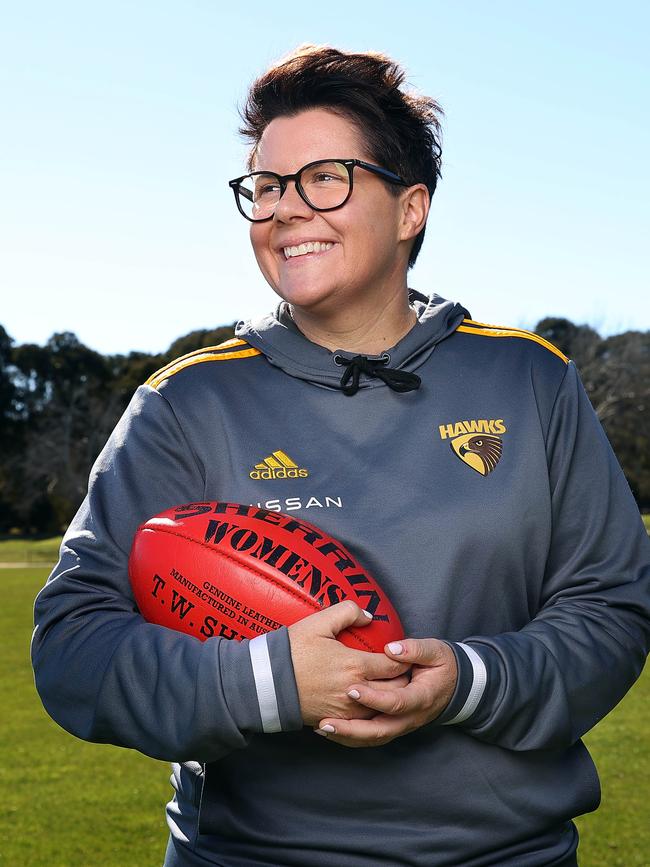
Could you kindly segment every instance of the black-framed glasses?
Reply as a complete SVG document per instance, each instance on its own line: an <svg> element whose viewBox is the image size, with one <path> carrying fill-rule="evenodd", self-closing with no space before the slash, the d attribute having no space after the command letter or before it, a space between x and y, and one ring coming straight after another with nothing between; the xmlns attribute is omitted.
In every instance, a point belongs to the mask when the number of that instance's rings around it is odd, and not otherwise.
<svg viewBox="0 0 650 867"><path fill-rule="evenodd" d="M410 186L398 175L389 170L358 159L346 158L335 158L310 162L293 174L283 175L267 171L253 172L228 182L233 191L238 209L245 218L253 223L272 219L277 205L285 191L289 181L294 181L299 194L309 207L317 211L329 211L342 207L350 198L353 188L353 172L356 167L372 172L388 182L404 186Z"/></svg>

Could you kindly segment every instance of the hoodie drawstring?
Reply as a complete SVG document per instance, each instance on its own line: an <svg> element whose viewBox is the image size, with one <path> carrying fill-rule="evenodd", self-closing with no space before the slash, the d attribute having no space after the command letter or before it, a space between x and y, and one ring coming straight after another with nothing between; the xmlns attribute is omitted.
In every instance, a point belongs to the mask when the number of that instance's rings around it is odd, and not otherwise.
<svg viewBox="0 0 650 867"><path fill-rule="evenodd" d="M364 373L369 377L378 377L394 391L402 393L418 389L421 383L420 377L412 373L394 368L384 367L390 359L387 355L373 361L362 355L357 355L351 358L347 358L337 354L334 359L337 364L345 365L345 370L340 381L341 390L348 396L355 395L359 388L360 373Z"/></svg>

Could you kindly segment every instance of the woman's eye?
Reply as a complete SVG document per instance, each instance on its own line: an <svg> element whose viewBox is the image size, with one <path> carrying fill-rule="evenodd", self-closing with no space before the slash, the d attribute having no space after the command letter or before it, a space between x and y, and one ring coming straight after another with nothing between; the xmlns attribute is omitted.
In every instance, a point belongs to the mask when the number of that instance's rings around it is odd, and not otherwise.
<svg viewBox="0 0 650 867"><path fill-rule="evenodd" d="M265 195L276 194L280 187L276 184L267 184L257 188L256 195L258 198Z"/></svg>
<svg viewBox="0 0 650 867"><path fill-rule="evenodd" d="M320 173L314 176L314 180L318 182L325 181L339 181L342 179L335 175L328 173Z"/></svg>

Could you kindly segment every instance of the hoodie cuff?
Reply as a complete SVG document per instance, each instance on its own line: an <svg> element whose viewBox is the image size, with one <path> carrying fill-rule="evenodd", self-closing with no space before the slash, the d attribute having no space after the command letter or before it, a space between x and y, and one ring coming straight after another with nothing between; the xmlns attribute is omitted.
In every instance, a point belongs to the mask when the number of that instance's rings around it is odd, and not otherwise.
<svg viewBox="0 0 650 867"><path fill-rule="evenodd" d="M292 661L287 627L281 627L280 629L258 636L249 642L249 649L261 720L262 730L266 733L271 732L297 730L303 727L299 699Z"/></svg>
<svg viewBox="0 0 650 867"><path fill-rule="evenodd" d="M221 674L224 690L235 723L240 732L268 733L298 730L303 727L300 705L290 651L288 631L286 627L281 628L242 642L228 641L222 643L220 658Z"/></svg>
<svg viewBox="0 0 650 867"><path fill-rule="evenodd" d="M471 646L458 642L446 642L454 652L456 659L458 675L455 691L448 705L436 721L439 725L455 725L468 720L478 707L487 685L487 670L484 662L477 652Z"/></svg>

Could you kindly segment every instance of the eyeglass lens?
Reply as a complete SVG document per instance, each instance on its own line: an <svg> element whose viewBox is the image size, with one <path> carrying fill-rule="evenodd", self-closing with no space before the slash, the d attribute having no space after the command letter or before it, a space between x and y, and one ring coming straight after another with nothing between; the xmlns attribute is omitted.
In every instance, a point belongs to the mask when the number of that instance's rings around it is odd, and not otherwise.
<svg viewBox="0 0 650 867"><path fill-rule="evenodd" d="M299 181L305 196L311 206L321 209L334 208L342 204L348 195L350 184L348 169L343 163L332 161L323 161L301 170ZM257 220L264 219L272 215L281 197L281 188L276 176L269 173L256 173L246 176L240 183L238 189L239 201L244 211L250 219Z"/></svg>

